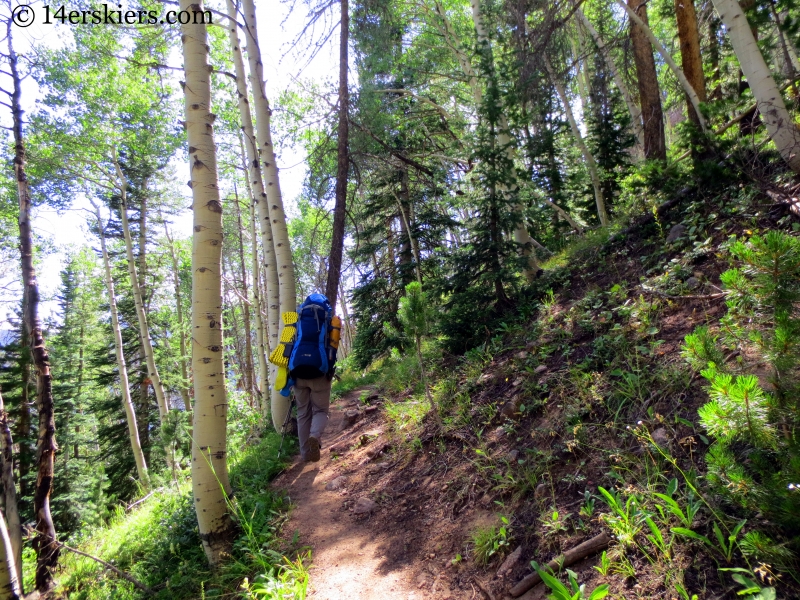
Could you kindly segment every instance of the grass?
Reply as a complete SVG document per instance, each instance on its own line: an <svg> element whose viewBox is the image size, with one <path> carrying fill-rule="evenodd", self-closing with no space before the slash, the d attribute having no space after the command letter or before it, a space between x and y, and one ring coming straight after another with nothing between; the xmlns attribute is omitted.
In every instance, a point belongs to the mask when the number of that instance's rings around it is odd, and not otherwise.
<svg viewBox="0 0 800 600"><path fill-rule="evenodd" d="M308 557L283 551L276 535L289 507L289 500L269 488L269 482L284 466L276 459L280 436L269 431L258 444L235 451L230 464L230 475L234 493L231 508L239 529L230 559L215 573L209 568L200 542L192 500L190 483L185 481L176 487L161 489L128 513L120 506L110 522L84 539L79 549L108 561L156 591L156 598L180 600L187 599L232 597L270 599L304 599L308 576L304 561ZM146 597L131 584L102 569L95 561L68 554L63 560L63 571L58 575L59 593L76 600L136 599Z"/></svg>

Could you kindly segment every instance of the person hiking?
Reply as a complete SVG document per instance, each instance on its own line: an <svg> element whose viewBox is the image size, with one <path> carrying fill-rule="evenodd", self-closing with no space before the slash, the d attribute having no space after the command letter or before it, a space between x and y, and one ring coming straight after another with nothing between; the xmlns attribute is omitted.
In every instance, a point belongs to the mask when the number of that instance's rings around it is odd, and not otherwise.
<svg viewBox="0 0 800 600"><path fill-rule="evenodd" d="M289 360L288 367L290 382L293 386L297 409L298 433L301 456L301 461L317 462L320 458L321 441L328 419L332 381L334 374L341 327L341 320L333 314L333 308L327 298L321 294L315 293L308 296L297 310L296 336Z"/></svg>

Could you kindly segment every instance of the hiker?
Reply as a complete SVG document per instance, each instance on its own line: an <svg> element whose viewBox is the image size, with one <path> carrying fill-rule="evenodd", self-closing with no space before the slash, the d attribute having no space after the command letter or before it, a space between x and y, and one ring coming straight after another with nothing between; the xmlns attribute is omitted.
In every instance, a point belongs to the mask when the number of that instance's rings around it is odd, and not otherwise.
<svg viewBox="0 0 800 600"><path fill-rule="evenodd" d="M290 381L293 385L297 408L298 434L302 461L317 462L320 458L321 438L328 420L332 381L335 369L336 356L340 337L341 320L333 314L333 308L326 297L321 294L310 294L297 310L296 336L288 366Z"/></svg>

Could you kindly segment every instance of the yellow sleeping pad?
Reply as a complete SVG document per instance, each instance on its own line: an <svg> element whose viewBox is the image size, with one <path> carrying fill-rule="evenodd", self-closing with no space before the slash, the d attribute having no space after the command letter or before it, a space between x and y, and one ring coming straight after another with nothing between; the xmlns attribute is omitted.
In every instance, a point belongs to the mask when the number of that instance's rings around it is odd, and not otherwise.
<svg viewBox="0 0 800 600"><path fill-rule="evenodd" d="M286 385L288 377L288 368L284 366L279 366L277 371L275 384L274 388L277 390L282 390Z"/></svg>
<svg viewBox="0 0 800 600"><path fill-rule="evenodd" d="M291 350L296 334L296 328L294 325L298 318L297 313L293 312L285 312L282 316L284 326L279 339L279 343L269 356L268 361L284 370L288 367L289 359L291 355ZM285 384L285 375L284 382L278 389L282 389ZM278 378L280 380L280 368Z"/></svg>

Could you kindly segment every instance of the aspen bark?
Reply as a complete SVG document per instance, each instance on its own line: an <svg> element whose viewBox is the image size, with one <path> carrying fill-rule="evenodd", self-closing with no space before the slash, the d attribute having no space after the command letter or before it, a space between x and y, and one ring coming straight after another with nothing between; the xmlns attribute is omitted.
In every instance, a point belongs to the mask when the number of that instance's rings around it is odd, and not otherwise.
<svg viewBox="0 0 800 600"><path fill-rule="evenodd" d="M337 134L337 171L335 191L335 203L333 217L331 250L329 256L326 289L326 295L335 310L338 295L344 243L349 157L348 139L349 135L348 121L349 101L348 78L349 11L349 5L348 0L340 0L341 17L340 22L339 85L338 95L339 103L339 118Z"/></svg>
<svg viewBox="0 0 800 600"><path fill-rule="evenodd" d="M18 575L18 567L16 563L7 525L2 513L0 513L0 600L19 600L21 594L20 579Z"/></svg>
<svg viewBox="0 0 800 600"><path fill-rule="evenodd" d="M180 269L173 239L170 233L166 222L164 222L165 234L169 244L172 267L172 271L173 287L175 291L176 315L180 332L179 341L180 357L179 364L181 372L182 383L179 389L184 406L184 409L188 412L191 423L192 407L189 391L189 367L188 363L189 357L187 344L186 327L183 311L183 301L180 283Z"/></svg>
<svg viewBox="0 0 800 600"><path fill-rule="evenodd" d="M134 456L138 477L145 489L150 487L149 475L147 466L140 441L136 416L131 396L121 330L119 322L114 285L109 257L106 244L105 229L103 225L99 207L93 203L95 210L105 273L105 280L109 301L112 329L114 336L115 352L119 374L123 406L125 412L131 449Z"/></svg>
<svg viewBox="0 0 800 600"><path fill-rule="evenodd" d="M260 57L255 9L253 0L243 0L243 6L246 34L246 44L256 116L256 137L264 172L265 186L268 200L270 221L278 270L280 301L280 312L295 311L297 306L295 274L278 173L270 127L271 111L264 87L263 67ZM289 408L288 398L281 396L278 390L273 389L271 395L271 414L274 427L279 430L282 426ZM271 330L270 336L277 336L279 332Z"/></svg>
<svg viewBox="0 0 800 600"><path fill-rule="evenodd" d="M652 47L643 28L631 19L630 31L636 68L644 136L644 155L647 160L666 160L666 143L664 129L664 118ZM638 13L643 17L638 21L646 23L647 16L646 5L641 4L636 0L627 0L638 8Z"/></svg>
<svg viewBox="0 0 800 600"><path fill-rule="evenodd" d="M706 102L706 90L702 59L700 52L699 32L694 0L674 0L683 72L687 80L696 93L700 102ZM690 120L700 127L700 118L694 106L687 96L687 110Z"/></svg>
<svg viewBox="0 0 800 600"><path fill-rule="evenodd" d="M647 22L646 5L641 4L637 4L637 0L629 0L629 3L635 6L641 6L639 12L644 16L642 17L627 4L621 0L617 0L617 4L624 8L628 14L630 19L646 37L652 45L657 49L676 77L695 110L699 125L704 132L706 131L706 124L701 112L700 105L701 102L696 91L690 83L684 73L677 65L670 54L652 32Z"/></svg>
<svg viewBox="0 0 800 600"><path fill-rule="evenodd" d="M242 303L243 324L245 341L244 374L245 386L252 398L255 398L254 383L254 371L251 333L249 297L247 275L247 271L244 254L244 245L243 241L244 233L238 194L234 183L234 203L238 228L238 247L241 276L242 293L243 297Z"/></svg>
<svg viewBox="0 0 800 600"><path fill-rule="evenodd" d="M266 338L263 321L260 286L260 276L259 255L256 234L256 227L255 204L251 193L250 213L251 219L250 223L251 233L251 253L253 280L252 291L256 333L258 368L258 387L262 404L262 411L266 407L269 394L269 386Z"/></svg>
<svg viewBox="0 0 800 600"><path fill-rule="evenodd" d="M636 153L644 156L644 134L642 124L642 114L641 110L633 98L630 92L614 62L607 47L594 27L579 6L576 11L576 15L580 21L585 27L594 41L610 72L618 89L624 100L631 117L631 123L638 149Z"/></svg>
<svg viewBox="0 0 800 600"><path fill-rule="evenodd" d="M14 476L13 441L8 422L8 416L4 406L2 395L0 395L0 476L2 480L2 496L3 512L6 518L10 547L9 556L13 559L14 573L21 590L22 580L22 529L19 511ZM0 592L4 587L0 585Z"/></svg>
<svg viewBox="0 0 800 600"><path fill-rule="evenodd" d="M226 428L228 406L226 396L223 356L221 255L222 245L222 206L220 200L213 124L215 117L211 112L211 68L208 62L208 46L206 24L188 23L180 26L184 63L185 128L187 132L193 206L192 291L192 368L194 383L194 400L192 462L192 488L201 541L210 565L218 565L231 550L233 526L227 507L227 498L231 490L227 471ZM204 10L201 3L193 0L180 0L180 9L190 13Z"/></svg>
<svg viewBox="0 0 800 600"><path fill-rule="evenodd" d="M13 88L11 95L12 125L15 152L14 169L18 195L19 209L18 219L23 290L23 324L37 380L37 406L39 422L36 460L37 464L37 477L34 492L34 507L36 530L33 546L37 553L35 588L42 593L48 592L53 586L53 573L58 561L59 549L50 509L50 498L54 473L54 461L56 450L54 410L49 355L46 348L38 312L39 292L34 263L32 233L30 218L31 204L26 168L27 160L22 128L21 81L18 69L18 58L13 47L11 20L7 28L8 59Z"/></svg>
<svg viewBox="0 0 800 600"><path fill-rule="evenodd" d="M262 304L266 307L269 333L264 341L267 354L278 344L280 313L279 279L269 207L269 200L265 188L260 165L258 147L248 95L247 80L240 43L236 29L236 8L231 0L227 0L227 8L231 23L229 33L236 78L238 105L244 141L240 140L242 147L242 158L245 163L248 180L248 189L256 205L263 250L267 287Z"/></svg>
<svg viewBox="0 0 800 600"><path fill-rule="evenodd" d="M758 46L746 17L736 0L713 0L713 3L723 22L730 38L734 51L744 74L756 99L758 110L766 126L770 136L781 156L795 173L800 173L800 131L787 110L780 92Z"/></svg>
<svg viewBox="0 0 800 600"><path fill-rule="evenodd" d="M127 212L127 179L122 170L117 159L116 149L113 149L113 157L117 178L117 184L120 194L120 212L123 236L125 244L128 270L133 294L143 353L144 353L149 377L156 397L159 410L160 422L164 423L169 411L168 404L155 360L154 354L138 271L135 260Z"/></svg>
<svg viewBox="0 0 800 600"><path fill-rule="evenodd" d="M609 225L609 220L602 192L596 161L586 145L583 139L573 114L570 103L563 85L556 77L549 59L545 55L544 60L545 67L552 82L562 103L575 140L582 154L591 178L593 188L596 202L597 214L602 227Z"/></svg>

